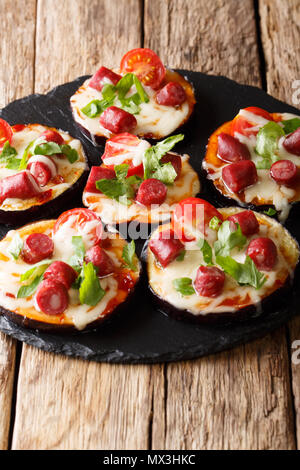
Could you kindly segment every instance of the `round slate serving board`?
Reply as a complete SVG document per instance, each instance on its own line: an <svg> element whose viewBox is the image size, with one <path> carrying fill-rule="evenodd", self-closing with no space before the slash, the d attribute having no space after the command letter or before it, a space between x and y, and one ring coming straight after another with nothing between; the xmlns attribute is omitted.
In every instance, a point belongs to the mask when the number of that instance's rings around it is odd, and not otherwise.
<svg viewBox="0 0 300 470"><path fill-rule="evenodd" d="M300 282L297 274L292 295L279 307L274 304L274 309L248 321L219 325L197 325L177 321L162 314L153 307L151 296L147 288L147 281L144 274L135 296L125 313L105 325L100 330L69 335L58 335L42 333L17 326L5 317L0 316L0 330L8 335L44 350L90 360L120 363L152 363L195 358L227 349L261 336L281 325L298 312ZM185 137L184 141L176 146L176 152L190 154L193 167L198 171L202 178L201 196L214 204L220 204L220 200L210 182L205 181L202 176L201 165L208 138L213 131L224 122L230 120L242 108L249 106L259 106L271 112L289 112L299 114L298 110L275 99L258 88L242 85L223 77L205 75L201 73L180 70L194 85L197 102L194 114L183 130ZM11 124L36 122L65 130L82 141L91 164L99 164L103 148L96 148L83 136L73 120L69 104L69 98L87 77L83 76L73 81L57 87L45 95L34 94L11 103L0 111L0 116ZM300 240L300 219L297 215L298 209L294 206L286 225L296 239ZM73 202L72 207L82 206L80 194ZM4 236L10 227L0 226L0 237ZM136 241L137 250L140 254L145 241ZM58 207L57 215L70 207Z"/></svg>

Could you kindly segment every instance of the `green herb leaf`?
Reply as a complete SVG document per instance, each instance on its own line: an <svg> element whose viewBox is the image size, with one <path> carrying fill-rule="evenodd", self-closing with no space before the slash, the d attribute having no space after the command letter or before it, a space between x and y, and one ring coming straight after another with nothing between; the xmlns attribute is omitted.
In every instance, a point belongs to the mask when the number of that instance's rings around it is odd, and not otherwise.
<svg viewBox="0 0 300 470"><path fill-rule="evenodd" d="M236 223L236 230L232 232L230 221L227 220L223 222L218 231L218 240L215 242L214 247L215 254L221 256L225 257L230 255L231 250L236 247L242 248L247 242L247 238L242 233L240 225Z"/></svg>
<svg viewBox="0 0 300 470"><path fill-rule="evenodd" d="M270 207L270 208L267 209L269 210L264 211L264 215L265 214L271 217L276 215L277 213L278 212L274 209Z"/></svg>
<svg viewBox="0 0 300 470"><path fill-rule="evenodd" d="M126 244L125 245L123 249L122 256L123 259L126 267L128 267L133 271L137 271L137 258L135 252L135 243L133 239L130 243Z"/></svg>
<svg viewBox="0 0 300 470"><path fill-rule="evenodd" d="M199 240L197 243L197 244L202 252L203 256L203 258L206 264L212 264L212 249L208 242L204 239L199 239Z"/></svg>
<svg viewBox="0 0 300 470"><path fill-rule="evenodd" d="M176 178L177 174L173 166L170 162L163 164L160 163L160 159L175 146L176 143L184 139L184 134L179 134L177 135L169 137L149 148L144 152L143 160L144 172L144 178L146 179L154 177L158 179L166 184L172 184Z"/></svg>
<svg viewBox="0 0 300 470"><path fill-rule="evenodd" d="M7 161L13 157L17 156L17 152L15 148L10 146L10 145L9 141L6 141L3 146L2 153L1 151L0 158L0 163Z"/></svg>
<svg viewBox="0 0 300 470"><path fill-rule="evenodd" d="M284 135L284 131L282 127L278 124L272 121L270 121L260 129L257 135L256 150L257 153L264 158L271 159L274 153L277 148L279 138Z"/></svg>
<svg viewBox="0 0 300 470"><path fill-rule="evenodd" d="M124 164L115 165L114 169L116 176L118 180L122 180L126 178L128 173L129 165L124 163Z"/></svg>
<svg viewBox="0 0 300 470"><path fill-rule="evenodd" d="M75 270L76 267L79 271L80 270L84 260L85 253L85 249L83 241L82 236L72 236L72 243L74 250L74 255L70 258L69 263Z"/></svg>
<svg viewBox="0 0 300 470"><path fill-rule="evenodd" d="M101 287L100 283L95 267L92 263L87 263L89 264L84 264L83 269L83 279L80 286L79 291L79 295L80 303L88 305L93 306L97 305L99 301L103 298L105 294L105 290Z"/></svg>
<svg viewBox="0 0 300 470"><path fill-rule="evenodd" d="M173 285L176 291L180 293L181 295L186 296L192 295L196 292L195 291L192 285L192 279L187 277L181 277L183 278L178 278L173 280Z"/></svg>
<svg viewBox="0 0 300 470"><path fill-rule="evenodd" d="M141 102L149 102L149 98L142 85L137 76L133 74L133 81L137 91L138 96L139 95Z"/></svg>
<svg viewBox="0 0 300 470"><path fill-rule="evenodd" d="M18 170L20 167L21 159L14 157L13 157L9 159L7 164L6 167L7 169Z"/></svg>
<svg viewBox="0 0 300 470"><path fill-rule="evenodd" d="M77 150L73 148L70 145L64 144L60 146L61 152L64 156L65 155L68 160L71 164L78 160L79 158L79 156Z"/></svg>
<svg viewBox="0 0 300 470"><path fill-rule="evenodd" d="M217 231L222 223L222 221L216 216L212 217L212 218L209 223L209 228L211 228L213 230Z"/></svg>
<svg viewBox="0 0 300 470"><path fill-rule="evenodd" d="M60 145L54 142L46 142L35 146L34 150L34 154L37 155L44 155L48 156L62 153Z"/></svg>
<svg viewBox="0 0 300 470"><path fill-rule="evenodd" d="M33 294L42 280L45 271L50 264L50 263L44 263L40 264L40 263L34 266L23 274L21 275L20 279L21 283L26 282L26 284L20 287L17 294L17 298L21 298L28 297Z"/></svg>
<svg viewBox="0 0 300 470"><path fill-rule="evenodd" d="M116 87L113 85L108 83L104 85L101 91L102 96L104 100L109 101L114 100L116 96Z"/></svg>
<svg viewBox="0 0 300 470"><path fill-rule="evenodd" d="M132 204L132 199L135 197L136 187L142 180L139 176L133 175L127 178L127 175L129 166L126 164L115 165L116 178L110 179L103 179L96 181L96 188L108 197L114 199L123 204L128 205Z"/></svg>
<svg viewBox="0 0 300 470"><path fill-rule="evenodd" d="M288 134L293 132L299 128L300 126L300 118L293 118L288 120L282 121L283 127L285 134Z"/></svg>
<svg viewBox="0 0 300 470"><path fill-rule="evenodd" d="M23 241L20 236L18 232L16 232L8 248L8 251L11 256L16 260L17 260L20 254L23 247Z"/></svg>
<svg viewBox="0 0 300 470"><path fill-rule="evenodd" d="M257 270L256 266L252 259L248 255L244 263L239 263L235 260L229 256L217 256L216 259L217 264L228 274L236 280L239 284L244 285L250 285L256 289L260 289L266 281L267 279L264 274Z"/></svg>
<svg viewBox="0 0 300 470"><path fill-rule="evenodd" d="M182 250L182 252L176 257L176 261L181 262L184 260L186 252L186 250Z"/></svg>

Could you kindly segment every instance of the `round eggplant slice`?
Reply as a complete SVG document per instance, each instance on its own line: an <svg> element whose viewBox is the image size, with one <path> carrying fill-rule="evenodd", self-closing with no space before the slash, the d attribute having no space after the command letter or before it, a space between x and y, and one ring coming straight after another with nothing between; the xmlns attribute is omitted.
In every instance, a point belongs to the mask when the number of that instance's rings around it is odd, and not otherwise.
<svg viewBox="0 0 300 470"><path fill-rule="evenodd" d="M99 192L92 192L86 188L83 193L83 204L87 207L95 212L100 216L104 223L113 225L135 221L139 223L151 224L155 224L160 222L169 220L175 204L181 200L196 195L200 190L200 182L197 174L190 164L188 155L182 155L182 167L180 175L173 184L167 186L167 193L165 201L159 205L155 204L149 207L134 201L128 206L117 201Z"/></svg>
<svg viewBox="0 0 300 470"><path fill-rule="evenodd" d="M20 276L37 266L36 276L44 270L38 266L44 265L44 269L55 261L70 262L70 258L74 253L74 247L72 243L72 237L81 234L85 248L88 250L92 239L84 232L76 232L67 221L61 232L57 228L53 231L56 220L43 220L9 232L0 242L0 312L22 326L56 333L65 332L75 332L80 330L96 328L114 315L124 310L132 296L140 275L140 264L135 254L133 259L134 265L130 267L126 265L122 256L123 250L127 243L118 232L105 232L100 246L105 252L104 259L109 258L115 270L108 275L99 278L100 285L104 292L103 297L94 305L89 305L80 302L78 286L73 285L68 290L68 305L64 312L57 314L46 314L41 311L37 302L36 297L40 284L34 292L27 297L17 297L20 292L20 287L29 285L34 279L35 273L22 282ZM29 265L23 261L22 254L15 259L12 254L15 240L24 240L31 234L36 232L46 234L54 240L54 252L51 259L45 259L37 265ZM60 281L60 276L55 276L54 281ZM92 228L94 221L89 222ZM72 222L71 218L67 219Z"/></svg>
<svg viewBox="0 0 300 470"><path fill-rule="evenodd" d="M66 132L38 124L12 126L13 133L10 145L12 154L11 158L2 158L0 164L0 222L11 225L20 225L33 220L51 216L63 204L67 204L73 200L75 195L85 183L88 173L88 165L86 156L80 141L72 137ZM48 175L43 184L39 178L39 171L44 169ZM63 146L64 153L52 153L58 145ZM55 138L57 142L48 139ZM49 146L45 150L45 145ZM39 155L39 151L44 154Z"/></svg>
<svg viewBox="0 0 300 470"><path fill-rule="evenodd" d="M282 129L282 135L278 135L277 142L276 159L293 161L297 168L297 173L294 179L287 184L280 183L273 178L266 162L256 151L257 139L257 132L269 121L259 115L257 118L257 125L247 135L247 129L244 134L237 131L243 132L243 123L237 126L236 121L238 115L235 119L225 123L214 132L209 139L203 164L207 177L221 194L227 198L233 199L241 206L257 209L264 209L269 206L273 206L279 213L279 221L284 222L288 216L292 204L300 201L300 160L298 155L290 153L284 146L284 142L286 138ZM236 192L226 182L223 170L230 165L236 165L238 157L238 149L233 147L230 153L234 160L230 161L217 153L219 149L224 152L224 147L218 145L218 135L223 134L220 139L224 141L224 134L234 137L239 141L238 143L243 144L249 152L251 161L257 166L257 180L247 186ZM270 117L276 125L283 121L287 121L300 117L289 113L270 113ZM237 178L237 173L231 178ZM228 170L224 173L228 174Z"/></svg>
<svg viewBox="0 0 300 470"><path fill-rule="evenodd" d="M267 309L276 309L281 302L286 302L286 297L281 294L291 289L294 273L299 257L299 248L297 243L282 225L268 216L255 212L256 217L259 223L259 231L251 236L247 237L247 242L241 250L237 248L232 250L231 256L240 263L244 263L246 258L246 249L252 239L260 237L269 237L275 242L277 249L277 261L272 271L260 271L266 279L262 286L257 289L249 285L240 285L231 275L225 274L225 282L220 294L214 297L210 297L197 294L195 289L196 285L195 281L199 267L206 264L203 257L203 253L196 241L185 243L185 254L176 258L163 268L154 255L149 246L150 240L158 236L158 231L170 230L171 224L160 225L152 234L144 249L143 257L147 262L147 269L150 289L159 308L162 312L173 316L178 319L186 319L198 322L212 322L244 319L261 314ZM224 220L242 211L241 209L234 207L218 209ZM178 291L178 284L174 286L174 280L185 278L190 282L183 281L183 290ZM210 229L208 237L211 247L218 236Z"/></svg>
<svg viewBox="0 0 300 470"><path fill-rule="evenodd" d="M138 136L153 139L160 139L169 135L188 121L193 111L195 103L195 99L193 87L185 78L175 71L167 70L162 88L170 82L175 82L179 84L184 88L186 95L186 100L178 106L173 106L159 105L156 100L157 91L149 87L144 87L149 98L149 102L144 102L140 104L140 112L134 115L137 122L136 128L129 131ZM94 100L102 101L103 97L101 92L89 86L90 79L89 77L70 99L71 107L74 119L84 134L92 141L94 145L103 144L105 139L112 137L113 133L101 125L99 121L100 115L98 114L94 117L90 117L81 110Z"/></svg>

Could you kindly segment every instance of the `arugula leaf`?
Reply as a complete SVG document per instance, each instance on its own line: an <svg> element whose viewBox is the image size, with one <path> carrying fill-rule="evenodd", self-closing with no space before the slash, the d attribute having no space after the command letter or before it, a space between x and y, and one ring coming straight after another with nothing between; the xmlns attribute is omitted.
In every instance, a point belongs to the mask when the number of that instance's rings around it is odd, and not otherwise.
<svg viewBox="0 0 300 470"><path fill-rule="evenodd" d="M27 281L25 285L21 286L17 294L17 298L28 297L33 294L42 280L45 271L50 264L50 262L48 263L38 264L33 267L20 276L20 280L22 283Z"/></svg>
<svg viewBox="0 0 300 470"><path fill-rule="evenodd" d="M197 243L197 244L202 252L203 254L203 258L206 264L212 264L212 249L208 242L204 239L199 239L199 240Z"/></svg>
<svg viewBox="0 0 300 470"><path fill-rule="evenodd" d="M177 174L173 166L170 162L163 164L160 163L160 159L169 151L174 147L176 143L184 139L184 134L180 134L169 137L149 148L144 152L143 160L144 172L144 178L146 179L154 177L158 179L166 184L172 184L176 178Z"/></svg>
<svg viewBox="0 0 300 470"><path fill-rule="evenodd" d="M17 155L17 152L15 148L10 146L10 145L9 141L6 141L3 146L2 153L1 151L0 158L0 162L3 162L8 160Z"/></svg>
<svg viewBox="0 0 300 470"><path fill-rule="evenodd" d="M218 240L214 244L215 254L221 256L225 257L230 255L231 250L236 247L242 248L247 242L247 238L242 233L240 225L236 223L236 230L232 231L230 221L227 220L223 222L218 231Z"/></svg>
<svg viewBox="0 0 300 470"><path fill-rule="evenodd" d="M20 254L23 247L23 241L20 236L18 232L16 232L8 248L8 251L11 256L16 260L17 260Z"/></svg>
<svg viewBox="0 0 300 470"><path fill-rule="evenodd" d="M187 296L191 295L195 293L195 291L192 285L192 279L187 277L181 277L183 278L178 278L173 280L172 282L175 289L177 291L183 295L183 296Z"/></svg>
<svg viewBox="0 0 300 470"><path fill-rule="evenodd" d="M244 263L240 263L235 260L229 256L216 256L216 263L228 274L236 280L239 284L244 285L250 285L256 289L260 289L266 281L267 279L264 274L257 270L256 266L252 259L248 255Z"/></svg>
<svg viewBox="0 0 300 470"><path fill-rule="evenodd" d="M137 271L137 258L135 252L135 243L133 239L132 241L124 246L122 254L122 257L124 261L126 267L128 267L133 271Z"/></svg>
<svg viewBox="0 0 300 470"><path fill-rule="evenodd" d="M274 209L270 207L271 208L267 208L269 209L262 212L265 212L263 213L271 217L276 215L277 213L278 212Z"/></svg>
<svg viewBox="0 0 300 470"><path fill-rule="evenodd" d="M91 262L87 264L84 264L83 269L83 279L80 286L79 291L79 299L81 304L86 304L91 306L95 306L105 295L105 290L101 287L99 279L94 265Z"/></svg>
<svg viewBox="0 0 300 470"><path fill-rule="evenodd" d="M272 121L270 121L260 129L257 135L256 152L262 157L266 159L271 159L274 153L277 148L279 136L280 137L284 135L284 131L282 127L278 124Z"/></svg>
<svg viewBox="0 0 300 470"><path fill-rule="evenodd" d="M288 120L282 121L283 127L285 134L288 134L293 132L299 128L300 126L300 118L293 118Z"/></svg>
<svg viewBox="0 0 300 470"><path fill-rule="evenodd" d="M186 252L186 250L184 250L176 257L176 261L180 262L184 260Z"/></svg>

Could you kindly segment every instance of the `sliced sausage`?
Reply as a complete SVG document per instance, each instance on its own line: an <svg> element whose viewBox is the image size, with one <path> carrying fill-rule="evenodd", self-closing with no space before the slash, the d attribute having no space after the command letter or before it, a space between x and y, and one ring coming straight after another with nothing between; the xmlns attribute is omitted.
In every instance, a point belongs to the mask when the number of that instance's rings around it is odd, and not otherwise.
<svg viewBox="0 0 300 470"><path fill-rule="evenodd" d="M33 233L28 236L24 242L22 250L21 255L24 261L29 264L34 264L52 256L54 249L54 244L52 239L48 235L41 233Z"/></svg>
<svg viewBox="0 0 300 470"><path fill-rule="evenodd" d="M149 247L163 268L165 267L173 261L183 250L184 246L178 238L177 239L173 230L167 231L160 231L157 238L152 238L149 242Z"/></svg>
<svg viewBox="0 0 300 470"><path fill-rule="evenodd" d="M247 210L240 212L229 217L228 220L239 224L241 228L243 235L248 236L252 235L258 232L259 228L259 223L254 213L250 210Z"/></svg>
<svg viewBox="0 0 300 470"><path fill-rule="evenodd" d="M41 187L45 186L50 180L56 176L57 172L56 165L49 157L37 155L30 158L28 162L27 168Z"/></svg>
<svg viewBox="0 0 300 470"><path fill-rule="evenodd" d="M115 178L115 174L114 170L106 168L99 166L93 166L91 169L88 180L86 185L85 190L91 192L96 192L100 193L100 192L96 187L96 181L98 181L102 179L111 179Z"/></svg>
<svg viewBox="0 0 300 470"><path fill-rule="evenodd" d="M157 92L156 97L156 102L160 105L171 106L175 107L180 105L185 102L187 98L186 93L183 87L179 83L175 82L168 82L162 89Z"/></svg>
<svg viewBox="0 0 300 470"><path fill-rule="evenodd" d="M35 301L37 306L39 310L48 315L57 315L63 313L67 309L69 300L67 290L63 284L57 280L51 279L44 279L39 286L35 296Z"/></svg>
<svg viewBox="0 0 300 470"><path fill-rule="evenodd" d="M85 259L86 264L90 262L98 269L98 276L103 277L108 275L114 272L115 268L114 262L108 254L99 245L95 245L86 252Z"/></svg>
<svg viewBox="0 0 300 470"><path fill-rule="evenodd" d="M11 198L28 199L36 196L40 194L40 189L34 177L28 170L25 170L4 178L0 182L0 200L2 201L7 198Z"/></svg>
<svg viewBox="0 0 300 470"><path fill-rule="evenodd" d="M168 163L170 162L174 168L177 174L177 177L174 179L176 180L178 179L181 173L182 167L182 160L180 156L175 154L170 153L166 153L160 160L160 162L163 164Z"/></svg>
<svg viewBox="0 0 300 470"><path fill-rule="evenodd" d="M287 185L291 184L294 182L297 175L297 166L292 161L288 160L280 160L274 163L273 163L270 170L270 174L273 179L278 183L280 184Z"/></svg>
<svg viewBox="0 0 300 470"><path fill-rule="evenodd" d="M247 249L247 254L254 262L258 269L266 271L269 271L273 269L277 260L277 249L275 244L270 238L266 237L258 237L260 238L253 239L250 243Z"/></svg>
<svg viewBox="0 0 300 470"><path fill-rule="evenodd" d="M106 129L107 129L114 134L125 132L131 132L137 125L136 119L133 114L131 114L124 110L115 106L111 106L106 108L102 114L100 118L100 124Z"/></svg>
<svg viewBox="0 0 300 470"><path fill-rule="evenodd" d="M287 151L293 154L300 156L300 127L297 129L292 133L287 136L283 142L283 145Z"/></svg>
<svg viewBox="0 0 300 470"><path fill-rule="evenodd" d="M218 157L226 162L232 163L237 162L243 160L249 160L251 157L250 152L247 146L234 137L228 134L224 133L220 133L218 136Z"/></svg>
<svg viewBox="0 0 300 470"><path fill-rule="evenodd" d="M194 287L198 295L209 297L216 297L221 294L224 284L225 280L225 276L224 272L220 269L216 267L212 266L200 266L197 271L196 278L194 282Z"/></svg>
<svg viewBox="0 0 300 470"><path fill-rule="evenodd" d="M54 261L46 270L44 273L44 279L53 279L58 281L62 283L65 287L68 290L76 279L78 275L76 271L72 267L66 263L62 261Z"/></svg>
<svg viewBox="0 0 300 470"><path fill-rule="evenodd" d="M160 205L165 201L167 193L167 189L166 185L159 180L154 178L150 178L143 181L138 190L136 197L136 201L143 205L148 206L156 204Z"/></svg>
<svg viewBox="0 0 300 470"><path fill-rule="evenodd" d="M238 162L230 164L222 168L222 178L224 182L230 191L237 193L249 186L256 183L258 179L257 171L254 163L250 160L243 160Z"/></svg>
<svg viewBox="0 0 300 470"><path fill-rule="evenodd" d="M118 82L122 77L111 70L103 66L92 76L92 77L89 83L89 86L99 91L101 91L104 85L107 84L111 84L116 85Z"/></svg>
<svg viewBox="0 0 300 470"><path fill-rule="evenodd" d="M62 145L64 144L64 140L62 136L56 131L52 130L46 130L46 131L42 133L40 137L41 137L47 141L48 142L54 142L58 144L58 145Z"/></svg>

